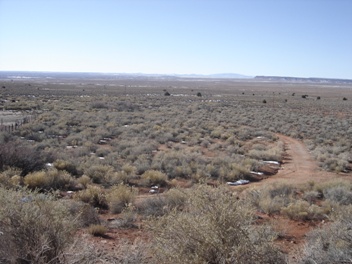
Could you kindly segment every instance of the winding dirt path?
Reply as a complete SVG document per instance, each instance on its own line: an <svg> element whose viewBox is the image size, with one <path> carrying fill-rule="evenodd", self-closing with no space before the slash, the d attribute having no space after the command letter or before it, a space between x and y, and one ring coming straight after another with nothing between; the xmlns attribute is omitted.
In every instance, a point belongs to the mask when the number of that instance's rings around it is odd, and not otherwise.
<svg viewBox="0 0 352 264"><path fill-rule="evenodd" d="M254 189L268 184L281 182L296 185L305 184L312 181L317 183L339 178L348 179L352 180L352 176L350 172L349 174L327 172L320 169L317 163L309 152L307 148L302 141L283 135L278 135L279 139L284 143L285 149L285 156L281 167L277 174L270 177L259 182L252 183L248 185L248 190ZM295 221L286 218L284 217L276 216L270 221L273 221L277 230L284 233L286 235L278 242L284 252L287 253L288 259L288 263L293 264L299 263L297 258L301 253L301 251L305 242L305 235L310 231L316 227L314 223Z"/></svg>
<svg viewBox="0 0 352 264"><path fill-rule="evenodd" d="M284 143L285 149L285 156L281 167L277 174L270 177L259 182L253 183L249 185L256 187L266 184L270 183L279 182L283 182L291 184L302 184L313 181L316 182L320 182L337 178L352 179L351 174L340 173L336 173L324 171L320 168L317 163L309 152L307 148L302 141L286 136L278 134L279 139Z"/></svg>

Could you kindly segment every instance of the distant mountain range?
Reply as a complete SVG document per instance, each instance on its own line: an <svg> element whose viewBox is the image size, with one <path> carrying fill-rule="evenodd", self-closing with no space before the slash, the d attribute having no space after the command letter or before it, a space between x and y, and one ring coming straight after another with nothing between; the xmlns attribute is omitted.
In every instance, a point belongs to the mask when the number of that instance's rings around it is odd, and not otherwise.
<svg viewBox="0 0 352 264"><path fill-rule="evenodd" d="M239 74L229 73L211 74L207 75L199 74L156 74L134 73L105 73L83 72L42 72L34 71L36 72L26 71L0 71L0 79L16 79L39 78L75 78L109 79L132 78L144 78L142 77L151 78L161 78L165 79L176 78L204 78L211 79L209 78L226 79L247 79L254 78L251 76L247 76Z"/></svg>
<svg viewBox="0 0 352 264"><path fill-rule="evenodd" d="M253 76L249 76L233 73L220 73L218 74L211 74L207 75L195 74L176 74L174 75L178 77L191 78L209 78L228 79L249 79L253 78Z"/></svg>
<svg viewBox="0 0 352 264"><path fill-rule="evenodd" d="M352 84L352 80L350 79L313 78L290 77L280 76L249 76L233 73L228 73L210 74L206 75L202 74L156 74L134 73L105 73L83 72L41 72L37 71L33 72L27 71L0 71L0 79L104 79L108 80L119 79L135 79L154 78L167 80L168 79L190 78L197 79L245 79L257 81L286 82L325 83L348 84Z"/></svg>

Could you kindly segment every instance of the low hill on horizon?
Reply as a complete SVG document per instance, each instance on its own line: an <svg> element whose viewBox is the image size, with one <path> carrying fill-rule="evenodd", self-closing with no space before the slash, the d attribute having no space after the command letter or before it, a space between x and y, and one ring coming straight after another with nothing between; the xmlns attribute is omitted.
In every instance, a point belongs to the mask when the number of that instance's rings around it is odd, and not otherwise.
<svg viewBox="0 0 352 264"><path fill-rule="evenodd" d="M321 83L344 84L352 84L352 79L343 79L323 78L311 77L307 78L299 77L277 76L250 76L233 73L203 74L156 74L134 73L113 73L91 72L57 72L35 71L0 71L0 79L72 79L103 79L107 80L122 79L142 79L146 78L166 79L181 79L185 78L194 79L242 79L258 81L277 82Z"/></svg>
<svg viewBox="0 0 352 264"><path fill-rule="evenodd" d="M322 83L327 83L346 84L352 84L352 80L350 79L342 79L324 78L320 78L312 77L306 78L300 77L296 77L276 76L255 76L254 79L260 81L270 81L289 82L303 82Z"/></svg>

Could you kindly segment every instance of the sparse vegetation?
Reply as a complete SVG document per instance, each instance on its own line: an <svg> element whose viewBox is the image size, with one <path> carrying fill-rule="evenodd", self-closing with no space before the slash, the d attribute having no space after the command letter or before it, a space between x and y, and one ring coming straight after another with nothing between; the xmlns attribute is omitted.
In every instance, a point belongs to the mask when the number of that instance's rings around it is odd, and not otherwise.
<svg viewBox="0 0 352 264"><path fill-rule="evenodd" d="M161 218L156 222L151 225L155 235L155 249L156 259L162 263L273 263L285 263L285 259L273 245L272 242L275 238L275 233L267 227L256 227L252 225L254 220L253 216L253 212L249 206L242 201L236 201L231 194L224 188L214 189L204 186L199 186L191 191L183 211L172 211Z"/></svg>
<svg viewBox="0 0 352 264"><path fill-rule="evenodd" d="M306 86L298 83L262 83L225 80L210 82L189 79L182 81L150 79L146 80L81 80L74 84L65 80L34 80L31 86L21 80L3 81L0 102L1 109L21 111L21 117L30 116L32 120L16 126L6 125L18 120L3 119L1 124L0 139L0 187L3 207L0 211L0 230L7 239L0 241L0 262L15 263L26 260L33 263L57 263L119 263L125 260L129 263L232 263L236 257L237 263L285 263L285 257L272 243L281 244L275 232L266 225L268 218L275 222L276 218L320 227L307 236L307 247L302 257L302 263L325 263L350 260L348 235L350 228L347 221L352 199L350 177L352 166L351 148L352 142L350 89L348 85L328 90L324 84ZM337 172L342 180L311 182L307 185L293 185L286 183L261 184L253 189L247 186L225 187L220 184L239 180L260 181L282 169L285 174L287 148L279 134L298 139L304 143L322 170ZM119 236L124 236L120 229L132 234L125 242L120 239L115 251L100 250L104 243L96 242L111 235L107 246ZM151 219L152 232L146 229L145 222ZM23 237L32 232L36 242ZM152 239L156 239L154 251L150 251ZM86 236L95 232L98 237ZM198 183L214 187L197 186ZM15 239L16 234L23 242ZM51 220L44 223L43 218Z"/></svg>

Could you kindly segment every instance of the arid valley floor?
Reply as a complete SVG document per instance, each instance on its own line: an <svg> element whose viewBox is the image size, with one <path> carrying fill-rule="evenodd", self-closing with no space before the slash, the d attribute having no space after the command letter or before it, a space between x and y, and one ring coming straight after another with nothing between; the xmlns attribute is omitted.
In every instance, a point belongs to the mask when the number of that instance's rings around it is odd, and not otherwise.
<svg viewBox="0 0 352 264"><path fill-rule="evenodd" d="M0 244L0 263L61 263L352 263L352 83L311 80L226 79L182 78L167 76L148 76L85 74L39 74L1 73L0 78L0 117L1 121L0 142L0 202L7 205L0 209L0 235L5 237ZM246 180L246 184L235 184L240 180Z"/></svg>

